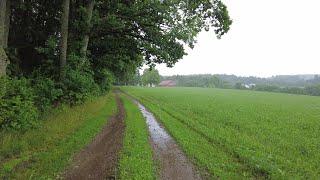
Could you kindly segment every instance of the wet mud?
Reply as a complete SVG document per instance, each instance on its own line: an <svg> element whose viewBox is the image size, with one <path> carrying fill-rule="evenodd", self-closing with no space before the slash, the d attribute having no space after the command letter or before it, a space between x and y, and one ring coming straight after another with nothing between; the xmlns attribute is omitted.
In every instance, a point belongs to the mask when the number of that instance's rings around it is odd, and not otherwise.
<svg viewBox="0 0 320 180"><path fill-rule="evenodd" d="M116 179L117 169L117 165L119 157L119 153L123 145L123 141L124 135L125 125L124 121L125 111L122 103L117 94L116 99L118 108L118 112L115 116L111 117L103 129L87 147L77 154L74 157L72 165L67 170L64 175L64 179L78 180L85 179L93 179L97 180L108 179Z"/></svg>
<svg viewBox="0 0 320 180"><path fill-rule="evenodd" d="M167 180L195 180L202 179L200 175L193 165L184 154L176 143L173 139L157 121L153 114L146 109L143 105L136 101L135 101L146 120L148 126L150 137L151 142L156 160L160 163L160 169L159 178Z"/></svg>

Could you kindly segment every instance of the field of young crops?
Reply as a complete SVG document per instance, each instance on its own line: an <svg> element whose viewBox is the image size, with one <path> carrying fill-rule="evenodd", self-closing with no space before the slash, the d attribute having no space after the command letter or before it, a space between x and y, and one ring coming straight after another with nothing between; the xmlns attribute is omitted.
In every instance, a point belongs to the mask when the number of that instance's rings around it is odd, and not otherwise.
<svg viewBox="0 0 320 180"><path fill-rule="evenodd" d="M196 88L148 88L124 87L121 89L133 96L143 103L158 119L173 137L191 160L204 172L208 172L210 177L219 177L224 178L237 177L270 178L274 179L285 178L306 178L313 179L320 178L320 97L259 92L235 90Z"/></svg>

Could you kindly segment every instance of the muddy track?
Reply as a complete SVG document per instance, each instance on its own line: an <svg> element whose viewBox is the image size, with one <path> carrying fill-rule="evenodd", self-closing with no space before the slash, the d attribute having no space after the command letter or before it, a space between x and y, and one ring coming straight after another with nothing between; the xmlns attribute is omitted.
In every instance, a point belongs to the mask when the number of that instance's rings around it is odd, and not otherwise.
<svg viewBox="0 0 320 180"><path fill-rule="evenodd" d="M197 180L201 178L199 173L193 165L188 159L173 139L157 121L151 112L150 112L141 104L137 101L135 101L146 120L149 130L150 137L151 143L154 153L154 157L159 163L160 167L159 178L165 180Z"/></svg>
<svg viewBox="0 0 320 180"><path fill-rule="evenodd" d="M118 110L116 115L111 117L103 129L87 147L77 154L75 156L72 164L69 168L64 175L65 179L79 180L80 179L116 179L116 173L117 165L119 157L119 153L123 145L123 141L125 128L125 124L124 120L125 116L125 112L124 107L116 92L116 99Z"/></svg>

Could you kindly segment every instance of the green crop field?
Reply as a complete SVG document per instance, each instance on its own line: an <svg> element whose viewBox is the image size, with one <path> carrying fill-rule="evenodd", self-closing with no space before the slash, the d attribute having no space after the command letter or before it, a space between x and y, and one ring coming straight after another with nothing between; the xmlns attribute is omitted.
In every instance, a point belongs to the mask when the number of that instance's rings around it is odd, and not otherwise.
<svg viewBox="0 0 320 180"><path fill-rule="evenodd" d="M208 172L210 177L230 178L234 177L241 178L265 178L280 179L295 178L302 179L306 178L313 179L320 178L320 98L308 96L283 94L250 91L195 88L150 88L122 87L122 90L133 96L143 103L158 119L175 139L186 154L203 172Z"/></svg>

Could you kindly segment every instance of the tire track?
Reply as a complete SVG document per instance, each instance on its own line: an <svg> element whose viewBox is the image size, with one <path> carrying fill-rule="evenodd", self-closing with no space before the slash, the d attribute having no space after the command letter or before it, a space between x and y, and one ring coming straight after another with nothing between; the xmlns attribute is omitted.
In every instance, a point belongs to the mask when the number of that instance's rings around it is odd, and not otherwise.
<svg viewBox="0 0 320 180"><path fill-rule="evenodd" d="M123 105L116 92L116 99L118 110L116 115L111 117L103 129L87 147L77 154L74 157L72 165L68 168L64 175L65 179L75 180L88 179L116 179L117 168L119 157L119 153L122 148L125 128L124 117L125 119L125 110Z"/></svg>

